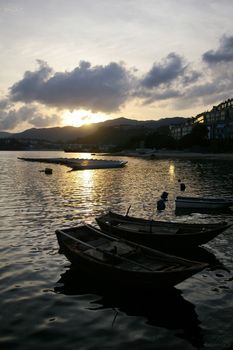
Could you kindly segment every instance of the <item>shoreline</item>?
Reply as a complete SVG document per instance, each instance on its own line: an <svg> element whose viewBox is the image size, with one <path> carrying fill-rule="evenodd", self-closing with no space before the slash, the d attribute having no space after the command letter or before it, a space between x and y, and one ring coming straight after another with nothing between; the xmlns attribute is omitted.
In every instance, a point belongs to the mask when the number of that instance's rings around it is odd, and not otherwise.
<svg viewBox="0 0 233 350"><path fill-rule="evenodd" d="M122 152L112 153L102 154L102 156L108 155L115 156L140 157L138 158L140 158L152 160L155 159L194 159L215 160L233 160L233 153L203 153L193 152L171 151L157 151L149 153L145 153L143 154L139 152L136 152L124 151Z"/></svg>

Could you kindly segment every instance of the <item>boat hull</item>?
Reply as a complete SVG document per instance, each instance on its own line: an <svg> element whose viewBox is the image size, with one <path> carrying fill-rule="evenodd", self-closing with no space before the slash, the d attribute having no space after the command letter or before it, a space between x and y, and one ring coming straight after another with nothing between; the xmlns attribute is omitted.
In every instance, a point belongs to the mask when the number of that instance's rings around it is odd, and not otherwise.
<svg viewBox="0 0 233 350"><path fill-rule="evenodd" d="M137 230L131 230L130 227L128 229L124 229L119 226L114 226L102 221L97 219L97 222L101 229L109 234L143 245L159 250L170 252L177 252L182 251L186 249L191 249L197 247L206 243L213 239L228 228L229 226L220 227L216 229L203 232L202 231L189 233L179 233L179 229L176 234L162 233L151 233L149 226L147 231Z"/></svg>
<svg viewBox="0 0 233 350"><path fill-rule="evenodd" d="M187 249L189 250L204 244L215 238L215 237L223 232L232 225L224 222L220 223L204 224L175 223L158 221L152 221L124 216L110 212L95 219L101 229L109 234L140 244L160 250L169 252L170 253L183 251Z"/></svg>
<svg viewBox="0 0 233 350"><path fill-rule="evenodd" d="M177 197L175 201L176 205L176 209L203 209L212 210L230 208L228 207L233 206L233 200L231 199L228 200L226 199L206 198L190 197Z"/></svg>
<svg viewBox="0 0 233 350"><path fill-rule="evenodd" d="M206 223L199 223L168 221L151 220L125 215L118 214L114 212L110 211L109 212L103 215L96 219L98 219L103 220L111 223L114 225L120 223L124 223L131 224L129 223L140 225L146 225L151 228L156 227L165 227L184 230L188 232L195 231L204 230L202 229L209 230L210 230L226 226L228 225L228 223L223 221L222 222Z"/></svg>
<svg viewBox="0 0 233 350"><path fill-rule="evenodd" d="M151 272L139 268L134 270L127 268L122 268L115 263L114 258L111 263L107 264L100 260L90 259L81 251L71 249L70 247L63 238L62 232L59 229L56 233L60 248L60 252L64 254L69 261L77 268L91 278L97 278L100 283L112 283L116 286L129 287L143 287L164 288L173 287L198 272L204 269L208 265L203 263L193 262L172 256L164 255L168 257L167 259L176 260L171 263L171 265L182 263L187 264L186 268L178 268L172 271L158 271L158 270ZM151 250L149 253L155 256L151 259L161 259L162 253L158 252L156 256L156 252ZM140 247L147 255L148 253L145 247ZM133 243L126 242L130 246L134 246Z"/></svg>

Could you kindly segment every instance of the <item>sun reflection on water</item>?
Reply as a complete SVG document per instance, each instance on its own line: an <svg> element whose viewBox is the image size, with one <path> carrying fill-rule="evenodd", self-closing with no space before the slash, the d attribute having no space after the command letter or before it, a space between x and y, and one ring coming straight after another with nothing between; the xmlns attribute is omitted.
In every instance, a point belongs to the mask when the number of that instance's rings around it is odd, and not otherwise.
<svg viewBox="0 0 233 350"><path fill-rule="evenodd" d="M169 164L169 174L171 179L175 177L175 166L173 162Z"/></svg>

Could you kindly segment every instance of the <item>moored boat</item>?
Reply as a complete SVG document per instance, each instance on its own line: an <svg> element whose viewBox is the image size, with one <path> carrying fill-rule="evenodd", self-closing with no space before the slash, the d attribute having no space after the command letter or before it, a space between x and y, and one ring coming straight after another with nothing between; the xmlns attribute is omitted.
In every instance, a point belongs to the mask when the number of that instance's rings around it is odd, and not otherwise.
<svg viewBox="0 0 233 350"><path fill-rule="evenodd" d="M227 225L228 225L228 223L224 221L213 222L211 223L201 222L197 223L180 221L164 221L151 219L151 220L146 219L133 216L129 216L128 214L124 215L116 213L110 210L106 213L97 218L99 218L112 223L113 225L122 222L145 225L145 226L154 227L154 226L158 227L162 226L163 227L171 227L188 230L189 231L195 231L207 229L213 229L223 227Z"/></svg>
<svg viewBox="0 0 233 350"><path fill-rule="evenodd" d="M57 230L56 233L61 252L66 256L69 261L92 278L108 283L116 283L117 285L146 287L151 286L158 288L171 287L181 282L207 267L208 264L200 262L187 260L158 251L124 240L117 239L104 233L90 225L80 225L80 226Z"/></svg>
<svg viewBox="0 0 233 350"><path fill-rule="evenodd" d="M120 168L125 166L127 163L127 161L113 160L102 160L90 159L82 160L80 159L79 161L69 162L69 166L74 170L96 169L116 168Z"/></svg>
<svg viewBox="0 0 233 350"><path fill-rule="evenodd" d="M161 250L175 253L186 249L190 249L206 243L211 240L231 226L232 225L227 223L205 224L189 224L164 222L160 221L159 222L142 219L134 219L132 216L128 221L124 216L121 220L121 215L110 212L95 219L103 231L115 236L129 240L150 247Z"/></svg>
<svg viewBox="0 0 233 350"><path fill-rule="evenodd" d="M57 164L64 165L69 167L73 170L98 169L117 168L119 168L124 167L127 163L127 161L117 160L94 159L88 158L89 159L75 158L31 158L19 157L18 159L26 161L35 162L39 162L53 164Z"/></svg>
<svg viewBox="0 0 233 350"><path fill-rule="evenodd" d="M216 198L208 197L210 198L204 197L195 197L181 196L177 196L175 201L176 205L176 209L204 209L211 210L228 208L232 206L233 206L233 198Z"/></svg>

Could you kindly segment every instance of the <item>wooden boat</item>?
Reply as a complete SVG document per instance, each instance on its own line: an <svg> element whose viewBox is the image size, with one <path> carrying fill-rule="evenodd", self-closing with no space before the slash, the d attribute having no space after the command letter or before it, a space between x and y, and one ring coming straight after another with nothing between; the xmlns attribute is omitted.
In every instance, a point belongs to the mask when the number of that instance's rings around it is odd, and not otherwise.
<svg viewBox="0 0 233 350"><path fill-rule="evenodd" d="M224 198L217 198L195 197L177 196L175 201L176 205L176 209L190 209L188 208L195 209L204 209L211 210L228 208L232 206L233 206L233 198L226 199Z"/></svg>
<svg viewBox="0 0 233 350"><path fill-rule="evenodd" d="M203 224L172 223L159 221L151 221L143 219L138 219L131 217L126 217L110 212L95 219L103 231L115 236L123 238L146 246L165 251L172 252L180 251L193 248L206 243L224 231L232 225L227 223Z"/></svg>
<svg viewBox="0 0 233 350"><path fill-rule="evenodd" d="M171 287L181 282L207 267L208 264L200 262L187 260L160 252L125 240L120 240L105 234L91 225L82 225L80 226L57 230L56 233L61 250L70 262L86 273L100 282L115 283L118 285L140 287L144 286L147 287L151 286L158 288Z"/></svg>
<svg viewBox="0 0 233 350"><path fill-rule="evenodd" d="M121 222L126 223L124 222L128 223L139 224L151 227L157 226L155 227L173 227L178 229L178 228L183 230L184 229L190 231L194 231L210 229L214 229L227 226L229 225L228 223L223 221L212 223L198 223L167 221L154 220L150 220L143 218L133 217L135 216L123 215L119 214L112 211L107 212L109 213L104 214L98 218L99 220L103 219L105 221L111 222L112 225L114 225Z"/></svg>

